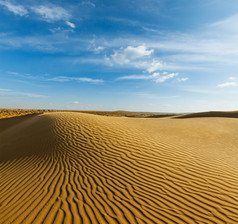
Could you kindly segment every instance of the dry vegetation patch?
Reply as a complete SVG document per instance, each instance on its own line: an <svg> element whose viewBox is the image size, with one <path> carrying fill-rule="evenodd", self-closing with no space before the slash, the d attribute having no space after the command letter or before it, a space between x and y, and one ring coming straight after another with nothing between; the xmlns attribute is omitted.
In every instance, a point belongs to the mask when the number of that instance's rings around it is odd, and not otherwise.
<svg viewBox="0 0 238 224"><path fill-rule="evenodd" d="M5 118L9 118L13 117L22 116L33 114L40 114L44 112L46 112L49 110L41 110L25 109L0 109L0 119Z"/></svg>

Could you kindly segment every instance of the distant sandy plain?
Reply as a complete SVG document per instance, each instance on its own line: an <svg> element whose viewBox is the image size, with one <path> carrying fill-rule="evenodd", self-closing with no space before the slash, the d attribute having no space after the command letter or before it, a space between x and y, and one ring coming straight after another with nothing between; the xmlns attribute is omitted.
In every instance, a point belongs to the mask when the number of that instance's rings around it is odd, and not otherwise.
<svg viewBox="0 0 238 224"><path fill-rule="evenodd" d="M122 223L154 224L167 223L238 223L238 125L237 112L230 113L210 114L205 113L179 117L187 119L177 119L173 117L153 118L137 118L104 116L73 112L40 112L41 114L0 119L0 224L15 223L37 224L44 223L86 224L103 223L115 224Z"/></svg>

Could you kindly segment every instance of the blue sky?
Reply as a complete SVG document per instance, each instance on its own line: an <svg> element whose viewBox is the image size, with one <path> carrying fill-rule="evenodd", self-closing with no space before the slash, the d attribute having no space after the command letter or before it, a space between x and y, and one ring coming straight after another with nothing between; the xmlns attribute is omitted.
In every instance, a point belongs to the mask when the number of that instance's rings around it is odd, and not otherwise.
<svg viewBox="0 0 238 224"><path fill-rule="evenodd" d="M120 110L166 112L188 112L218 110L238 110L238 1L236 0L126 0L115 1L107 0L100 0L82 1L74 0L68 1L0 0L0 107L9 108L38 108L92 110Z"/></svg>

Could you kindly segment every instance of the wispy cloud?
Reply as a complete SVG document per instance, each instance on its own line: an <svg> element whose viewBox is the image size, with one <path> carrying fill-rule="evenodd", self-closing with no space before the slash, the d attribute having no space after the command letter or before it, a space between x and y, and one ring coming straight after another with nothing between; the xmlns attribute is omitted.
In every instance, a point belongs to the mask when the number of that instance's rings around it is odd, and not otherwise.
<svg viewBox="0 0 238 224"><path fill-rule="evenodd" d="M170 74L162 76L159 77L155 79L155 82L160 83L165 82L167 80L175 77L178 76L178 73L170 73Z"/></svg>
<svg viewBox="0 0 238 224"><path fill-rule="evenodd" d="M37 6L31 7L31 10L40 16L41 18L42 19L48 22L53 22L61 20L63 20L67 21L71 16L69 12L65 9L59 6L51 5L41 5Z"/></svg>
<svg viewBox="0 0 238 224"><path fill-rule="evenodd" d="M77 26L73 23L68 21L66 21L66 24L73 29L77 28L75 27Z"/></svg>
<svg viewBox="0 0 238 224"><path fill-rule="evenodd" d="M97 37L97 41L96 46L103 46L115 52L107 55L104 62L111 65L123 65L146 69L150 73L170 67L170 71L183 70L202 69L203 67L208 68L207 63L218 64L236 64L238 57L237 37L238 33L237 22L238 14L208 25L199 30L199 33L195 31L191 33L174 32L163 32L156 34L148 35L149 33L144 36L136 39L137 46L135 46L135 37L125 38L116 37L116 38L106 37L101 39ZM19 12L25 15L30 13L37 14L43 20L49 22L62 21L73 29L77 26L70 20L73 16L69 10L60 6L51 4L29 6L17 5L5 0L0 0L0 4L6 7L10 7L14 6L19 8ZM50 41L50 37L45 38L41 37L36 41L34 36L23 38L30 39L38 44L33 43L29 46L39 50L56 49L54 42L58 42L58 47L63 51L67 51L69 46L64 45L63 36L57 36L57 40ZM21 42L27 42L18 37L8 37L3 38L0 43L7 44L16 47L25 47ZM72 37L67 36L66 41L76 47L75 41ZM80 4L95 6L92 1L84 1ZM103 51L99 48L94 48L97 55ZM158 54L162 52L163 54L163 61ZM87 44L85 44L85 49L89 48ZM58 30L62 33L62 28ZM155 27L155 31L159 28ZM17 9L15 12L18 13Z"/></svg>
<svg viewBox="0 0 238 224"><path fill-rule="evenodd" d="M5 0L0 0L0 5L1 5L5 7L11 12L15 14L15 15L24 16L28 14L28 10L23 6L22 5L14 4L9 1Z"/></svg>
<svg viewBox="0 0 238 224"><path fill-rule="evenodd" d="M150 56L154 51L153 49L149 50L143 45L137 47L129 46L125 47L127 48L122 48L113 52L115 53L111 55L110 58L111 63L114 63L122 65L125 64L130 63L130 62L143 57L146 56Z"/></svg>
<svg viewBox="0 0 238 224"><path fill-rule="evenodd" d="M233 76L232 76L228 78L229 81L222 83L217 85L217 87L221 88L230 87L237 87L238 85L238 78Z"/></svg>
<svg viewBox="0 0 238 224"><path fill-rule="evenodd" d="M94 52L97 54L98 54L104 50L106 48L102 46L98 46L94 48Z"/></svg>
<svg viewBox="0 0 238 224"><path fill-rule="evenodd" d="M122 76L117 78L117 80L151 80L157 83L161 83L167 81L165 80L171 79L179 75L178 73L170 73L168 74L167 72L159 73L156 72L151 75L136 75Z"/></svg>
<svg viewBox="0 0 238 224"><path fill-rule="evenodd" d="M156 59L152 59L154 60L148 65L147 71L150 73L155 72L153 71L161 70L163 67L164 66L162 62Z"/></svg>
<svg viewBox="0 0 238 224"><path fill-rule="evenodd" d="M223 83L216 86L222 88L227 87L234 87L238 86L238 82L227 82Z"/></svg>
<svg viewBox="0 0 238 224"><path fill-rule="evenodd" d="M97 6L91 1L84 1L80 4L83 5L85 5L90 6L95 8Z"/></svg>
<svg viewBox="0 0 238 224"><path fill-rule="evenodd" d="M70 51L72 54L75 49L75 52L80 49L80 46L84 47L83 42L85 45L89 42L88 41L80 38L70 38L68 37L67 33L61 32L59 33L54 33L45 35L41 35L19 36L15 36L14 34L10 33L9 34L2 37L0 35L0 46L9 49L19 49L24 48L24 50L33 50L47 52L64 52L66 53ZM73 49L70 47L68 47L72 44L76 45ZM70 39L70 43L69 44L69 39Z"/></svg>
<svg viewBox="0 0 238 224"><path fill-rule="evenodd" d="M47 22L51 23L62 20L65 21L66 24L73 29L77 27L76 26L75 24L69 21L68 21L72 16L70 12L64 8L60 6L51 4L43 5L37 5L31 6L27 5L25 6L18 4L14 4L10 1L4 0L0 0L0 4L16 15L18 15L22 16L35 14L41 17L39 18Z"/></svg>
<svg viewBox="0 0 238 224"><path fill-rule="evenodd" d="M237 24L238 14L237 14L220 21L219 21L203 27L199 32L195 30L191 33L166 33L157 40L152 39L150 42L146 43L148 47L152 48L156 51L159 50L160 52L167 53L163 58L166 61L174 62L178 65L198 65L202 68L209 64L210 65L225 65L236 64L238 59L238 50L237 39L238 31Z"/></svg>
<svg viewBox="0 0 238 224"><path fill-rule="evenodd" d="M29 74L24 74L16 72L10 71L7 72L7 73L14 76L24 80L24 83L26 79L27 79L44 82L48 81L61 82L71 82L75 81L78 82L82 82L96 84L100 84L104 83L104 80L100 79L95 79L87 77L78 77L62 76L58 76L50 78L48 77L51 75L47 74L36 76Z"/></svg>
<svg viewBox="0 0 238 224"><path fill-rule="evenodd" d="M144 75L130 75L126 76L122 76L117 78L117 80L145 80L152 79L152 76Z"/></svg>
<svg viewBox="0 0 238 224"><path fill-rule="evenodd" d="M238 18L238 14L234 14L236 15L233 15L223 20L221 20L211 24L210 25L211 28L215 28L220 30L232 32L233 34L233 32L237 33L238 31L237 22Z"/></svg>
<svg viewBox="0 0 238 224"><path fill-rule="evenodd" d="M16 91L9 89L0 89L0 93L3 95L5 95L17 97L22 97L20 96L24 97L37 98L46 98L50 96L48 96L39 94L33 93L24 92Z"/></svg>
<svg viewBox="0 0 238 224"><path fill-rule="evenodd" d="M178 78L177 80L180 82L184 82L188 80L187 76L186 78Z"/></svg>
<svg viewBox="0 0 238 224"><path fill-rule="evenodd" d="M95 79L84 77L72 77L62 76L58 76L53 78L48 79L48 81L64 82L76 81L79 82L86 82L96 84L103 83L104 81L100 79Z"/></svg>
<svg viewBox="0 0 238 224"><path fill-rule="evenodd" d="M9 89L0 89L0 92L8 92L12 90Z"/></svg>

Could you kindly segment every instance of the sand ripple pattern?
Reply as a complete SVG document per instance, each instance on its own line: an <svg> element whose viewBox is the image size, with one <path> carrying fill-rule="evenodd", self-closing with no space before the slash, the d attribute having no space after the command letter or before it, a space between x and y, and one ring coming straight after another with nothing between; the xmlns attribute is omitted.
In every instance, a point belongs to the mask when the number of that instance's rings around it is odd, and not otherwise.
<svg viewBox="0 0 238 224"><path fill-rule="evenodd" d="M0 150L2 158L0 165L0 224L11 223L67 223L83 223L87 224L102 223L116 224L121 223L155 224L164 223L238 223L238 182L237 169L222 158L210 158L198 151L199 144L188 147L186 143L176 141L167 135L166 139L158 130L156 126L168 121L154 120L155 126L149 126L149 119L140 120L131 118L115 118L76 113L67 113L59 112L30 118L23 124L19 124L0 133ZM157 130L157 135L150 134ZM188 122L180 120L175 122Z"/></svg>

